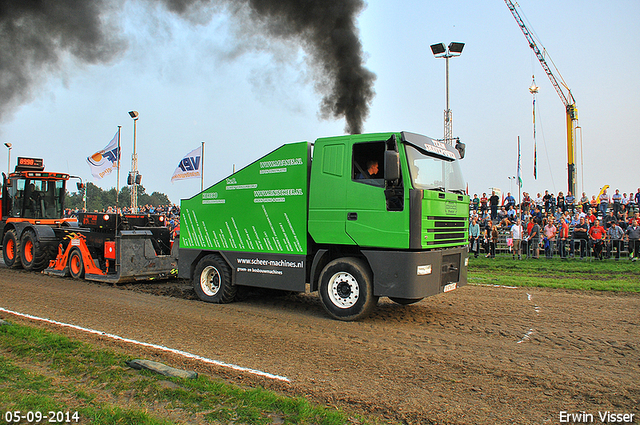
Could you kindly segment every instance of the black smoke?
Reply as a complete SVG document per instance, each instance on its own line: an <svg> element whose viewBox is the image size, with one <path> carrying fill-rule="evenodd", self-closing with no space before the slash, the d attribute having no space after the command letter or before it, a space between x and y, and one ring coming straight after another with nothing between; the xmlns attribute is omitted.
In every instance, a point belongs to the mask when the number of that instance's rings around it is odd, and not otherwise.
<svg viewBox="0 0 640 425"><path fill-rule="evenodd" d="M52 72L59 71L63 61L70 57L87 64L104 63L112 60L121 51L126 48L125 43L112 34L117 34L106 18L111 10L113 3L101 0L0 0L0 119L17 106L33 98L40 85Z"/></svg>
<svg viewBox="0 0 640 425"><path fill-rule="evenodd" d="M320 110L323 118L345 118L347 133L361 133L374 94L375 74L364 67L363 49L357 33L356 18L366 5L362 0L162 0L168 11L185 18L193 17L200 10L223 7L231 11L247 11L251 22L243 22L238 25L254 32L256 27L267 36L276 39L296 41L307 54L315 77L315 88L322 96ZM34 97L32 90L53 71L59 70L62 61L70 55L84 63L110 62L127 46L109 23L113 11L123 5L120 0L0 0L0 88L2 95L0 102L0 120L10 109Z"/></svg>

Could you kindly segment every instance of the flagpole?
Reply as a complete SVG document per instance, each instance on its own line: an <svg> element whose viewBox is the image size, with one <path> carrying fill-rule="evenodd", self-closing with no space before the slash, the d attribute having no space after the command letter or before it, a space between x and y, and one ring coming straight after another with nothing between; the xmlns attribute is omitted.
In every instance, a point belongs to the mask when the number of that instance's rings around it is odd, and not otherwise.
<svg viewBox="0 0 640 425"><path fill-rule="evenodd" d="M119 200L120 178L120 166L121 148L120 139L121 131L121 127L119 124L118 129L118 145L117 156L118 154L117 163L118 163L117 168L117 176L116 197L116 212L117 212Z"/></svg>
<svg viewBox="0 0 640 425"><path fill-rule="evenodd" d="M522 214L521 195L521 188L522 184L521 175L521 156L520 143L520 139L519 135L517 139L518 143L518 155L517 176L518 180L517 181L519 193L518 202L519 207L520 211L518 215L520 218Z"/></svg>
<svg viewBox="0 0 640 425"><path fill-rule="evenodd" d="M205 142L203 141L200 143L202 144L201 161L201 192L203 191L204 179L204 150Z"/></svg>

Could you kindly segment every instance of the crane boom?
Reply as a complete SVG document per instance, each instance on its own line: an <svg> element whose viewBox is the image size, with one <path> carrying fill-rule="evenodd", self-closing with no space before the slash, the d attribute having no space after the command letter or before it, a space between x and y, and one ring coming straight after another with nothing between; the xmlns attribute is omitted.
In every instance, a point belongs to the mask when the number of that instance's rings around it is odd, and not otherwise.
<svg viewBox="0 0 640 425"><path fill-rule="evenodd" d="M525 24L512 1L510 0L504 0L515 19L532 49L559 96L565 107L567 119L567 146L568 168L568 190L575 195L576 176L575 157L575 130L578 121L577 108L571 90L564 84L560 84L549 66L543 53L538 46L533 36ZM566 88L566 93L562 88Z"/></svg>

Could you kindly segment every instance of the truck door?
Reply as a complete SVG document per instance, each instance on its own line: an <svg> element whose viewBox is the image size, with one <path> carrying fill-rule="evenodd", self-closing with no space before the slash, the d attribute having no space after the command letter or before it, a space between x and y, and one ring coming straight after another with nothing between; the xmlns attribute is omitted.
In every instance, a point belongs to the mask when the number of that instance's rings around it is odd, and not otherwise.
<svg viewBox="0 0 640 425"><path fill-rule="evenodd" d="M400 249L409 247L409 234L408 209L400 202L392 202L389 198L389 182L384 180L385 170L385 150L398 148L387 141L375 141L376 142L353 143L352 148L352 155L351 178L347 180L346 201L346 232L360 247L393 248ZM396 184L396 189L401 188L401 179ZM404 191L400 190L400 199Z"/></svg>

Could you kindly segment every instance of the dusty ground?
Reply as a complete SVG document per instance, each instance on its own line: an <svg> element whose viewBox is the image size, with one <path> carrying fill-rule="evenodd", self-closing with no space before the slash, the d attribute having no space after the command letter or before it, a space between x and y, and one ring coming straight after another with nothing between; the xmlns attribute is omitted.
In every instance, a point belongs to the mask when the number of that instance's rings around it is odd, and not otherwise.
<svg viewBox="0 0 640 425"><path fill-rule="evenodd" d="M218 306L197 301L185 282L162 282L116 287L11 270L1 267L0 272L0 307L115 334L120 336L179 349L205 357L287 377L290 384L188 360L160 352L56 327L60 331L182 367L219 376L231 381L268 387L279 391L411 423L430 424L533 424L560 423L560 411L591 413L599 423L598 412L633 413L636 424L640 415L640 295L536 289L517 289L470 286L408 306L397 305L383 298L370 319L348 324L327 318L316 295L282 295L260 292L250 293L245 301ZM0 318L23 321L8 313L0 312Z"/></svg>

